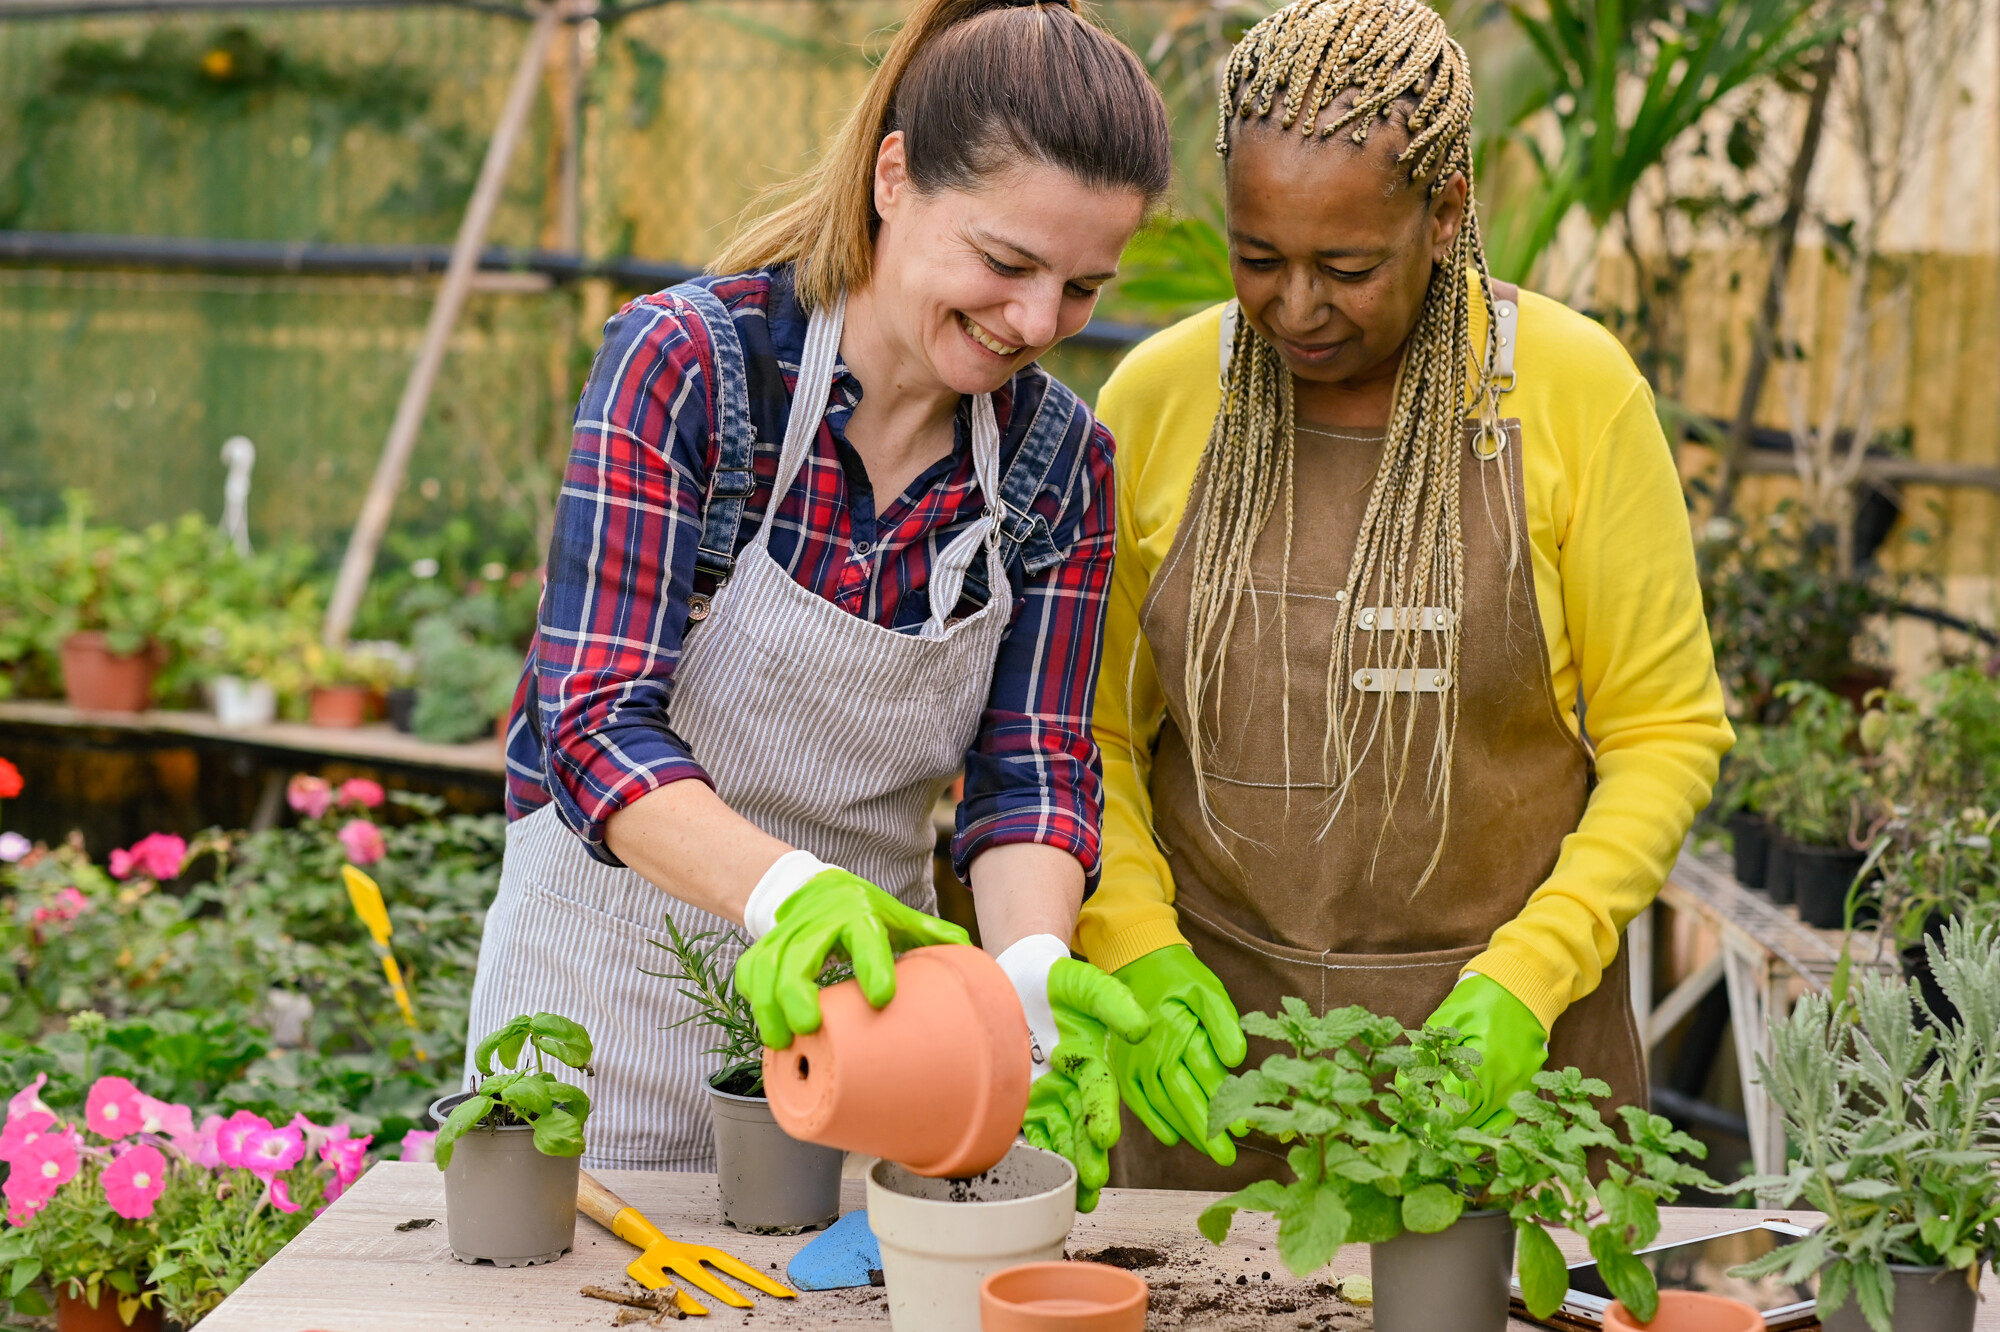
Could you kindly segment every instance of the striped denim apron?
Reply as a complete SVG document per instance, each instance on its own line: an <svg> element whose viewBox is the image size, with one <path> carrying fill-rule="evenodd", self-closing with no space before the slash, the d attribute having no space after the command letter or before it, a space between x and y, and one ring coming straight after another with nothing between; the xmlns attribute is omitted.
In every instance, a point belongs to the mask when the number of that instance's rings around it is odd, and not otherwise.
<svg viewBox="0 0 2000 1332"><path fill-rule="evenodd" d="M999 435L990 395L973 399L972 456L987 512L939 553L929 580L930 617L917 633L898 633L849 613L797 583L768 553L772 519L809 455L829 400L845 302L813 312L770 502L760 527L688 639L672 688L672 723L732 809L774 836L862 876L912 906L934 913L932 808L975 737L1013 601L1000 549ZM674 1026L695 1009L661 973L673 970L669 955L652 944L667 913L685 934L731 929L729 923L677 899L630 870L591 858L550 805L509 827L500 891L487 919L471 1003L470 1044L521 1012L554 1011L585 1023L597 1047L584 1163L590 1167L708 1171L715 1167L705 1082L721 1061L704 1052L717 1038L701 1020ZM726 310L698 299L716 347L718 416L728 430L749 428L740 354ZM990 597L977 613L952 621L971 561L983 553Z"/></svg>

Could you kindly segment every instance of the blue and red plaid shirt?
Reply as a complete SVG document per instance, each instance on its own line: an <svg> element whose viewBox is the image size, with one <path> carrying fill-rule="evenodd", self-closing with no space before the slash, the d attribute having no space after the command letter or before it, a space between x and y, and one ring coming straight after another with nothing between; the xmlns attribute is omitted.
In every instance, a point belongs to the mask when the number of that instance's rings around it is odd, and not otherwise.
<svg viewBox="0 0 2000 1332"><path fill-rule="evenodd" d="M557 511L536 638L513 706L507 741L508 815L517 819L551 802L596 858L618 863L604 843L604 823L614 812L668 782L709 777L672 728L672 687L681 654L710 474L717 464L707 332L657 293L629 303L611 320L581 400ZM952 859L961 879L979 852L998 844L1034 841L1073 854L1094 886L1099 856L1102 765L1089 723L1113 553L1114 492L1111 436L1079 405L1048 475L1068 488L1044 487L1034 502L1064 557L1032 578L1010 560L1014 605L979 728L968 754ZM966 407L960 409L955 449L879 509L863 464L843 434L862 387L842 363L811 457L778 508L769 553L797 582L849 612L891 629L916 632L929 616L927 581L934 554L987 511L973 472ZM775 352L789 394L795 388L808 321L792 290L788 268L702 280L733 313L747 358ZM1031 368L995 394L1003 475L1034 417L1046 379ZM777 448L760 443L736 548L753 540L775 484ZM531 702L541 725L525 724Z"/></svg>

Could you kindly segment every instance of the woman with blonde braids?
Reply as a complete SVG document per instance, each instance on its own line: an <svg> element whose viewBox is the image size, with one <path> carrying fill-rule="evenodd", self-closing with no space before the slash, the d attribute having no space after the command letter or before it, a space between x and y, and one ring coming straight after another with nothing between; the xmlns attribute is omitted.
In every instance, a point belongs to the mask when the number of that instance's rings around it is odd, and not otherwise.
<svg viewBox="0 0 2000 1332"><path fill-rule="evenodd" d="M1414 0L1298 0L1257 25L1234 50L1223 86L1220 132L1235 301L1173 326L1135 349L1104 388L1099 411L1119 441L1118 555L1094 725L1107 770L1104 871L1078 925L1082 951L1129 986L1151 1019L1147 1038L1111 1051L1131 1125L1113 1158L1115 1184L1229 1189L1280 1168L1275 1143L1207 1134L1208 1097L1247 1048L1236 1015L1298 995L1319 1011L1357 1002L1413 1025L1429 1019L1467 1032L1485 1060L1469 1113L1484 1123L1545 1064L1576 1064L1643 1105L1646 1078L1619 947L1621 930L1656 894L1731 740L1706 633L1682 495L1647 385L1610 334L1562 305L1490 279L1481 250L1469 159L1473 91L1465 57L1435 12Z"/></svg>

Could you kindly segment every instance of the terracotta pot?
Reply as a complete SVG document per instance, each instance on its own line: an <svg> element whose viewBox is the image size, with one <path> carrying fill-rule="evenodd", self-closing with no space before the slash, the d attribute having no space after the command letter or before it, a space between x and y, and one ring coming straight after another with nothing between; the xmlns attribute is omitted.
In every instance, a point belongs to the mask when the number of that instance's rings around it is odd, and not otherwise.
<svg viewBox="0 0 2000 1332"><path fill-rule="evenodd" d="M1658 1312L1650 1323L1638 1323L1621 1303L1614 1301L1605 1312L1603 1332L1763 1332L1765 1323L1761 1315L1749 1305L1723 1297L1701 1292L1667 1290L1660 1292Z"/></svg>
<svg viewBox="0 0 2000 1332"><path fill-rule="evenodd" d="M998 964L976 947L950 945L919 948L898 959L896 997L879 1012L870 1007L855 980L822 991L822 1028L781 1051L764 1050L764 1080L772 1112L792 1138L888 1159L929 1177L969 1177L990 1169L1006 1155L1024 1119L1031 1071L1027 1023L1016 994Z"/></svg>
<svg viewBox="0 0 2000 1332"><path fill-rule="evenodd" d="M131 1324L123 1322L118 1311L117 1292L107 1287L100 1287L98 1307L92 1308L85 1298L69 1295L65 1286L57 1291L57 1332L161 1332L163 1324L162 1314L157 1307L143 1307L137 1310Z"/></svg>
<svg viewBox="0 0 2000 1332"><path fill-rule="evenodd" d="M366 721L371 692L368 687L356 684L314 688L310 697L310 721L312 725L330 728L352 728L361 726Z"/></svg>
<svg viewBox="0 0 2000 1332"><path fill-rule="evenodd" d="M1144 1332L1149 1290L1146 1281L1131 1272L1102 1263L1058 1261L1022 1265L993 1273L983 1280L980 1288L981 1332Z"/></svg>
<svg viewBox="0 0 2000 1332"><path fill-rule="evenodd" d="M153 680L159 665L159 650L156 644L126 655L115 654L106 646L104 634L92 630L71 635L61 646L60 657L67 699L72 707L85 711L144 712L150 705Z"/></svg>

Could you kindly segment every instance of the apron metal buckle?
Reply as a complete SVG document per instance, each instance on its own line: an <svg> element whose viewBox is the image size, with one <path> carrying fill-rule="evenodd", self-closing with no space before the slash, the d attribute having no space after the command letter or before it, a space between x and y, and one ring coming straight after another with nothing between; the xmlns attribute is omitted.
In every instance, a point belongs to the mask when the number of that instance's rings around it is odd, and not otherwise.
<svg viewBox="0 0 2000 1332"><path fill-rule="evenodd" d="M711 603L709 595L704 594L695 594L689 598L688 609L688 618L691 623L698 623L703 621L709 616Z"/></svg>

